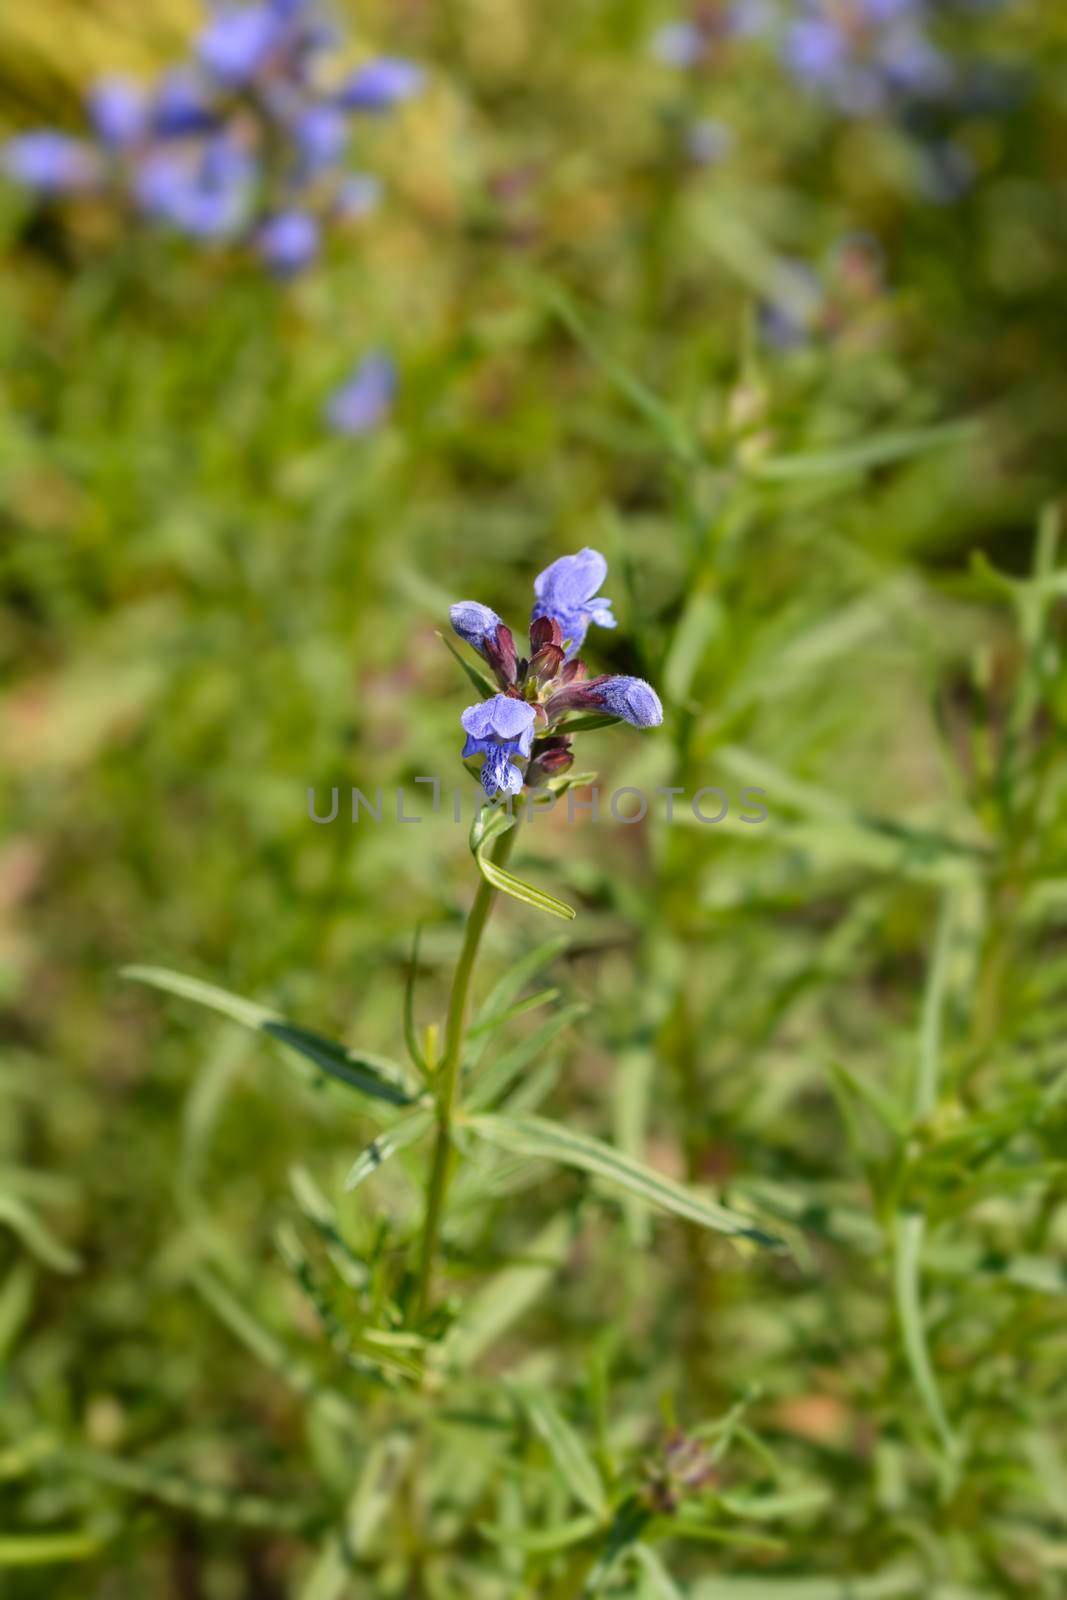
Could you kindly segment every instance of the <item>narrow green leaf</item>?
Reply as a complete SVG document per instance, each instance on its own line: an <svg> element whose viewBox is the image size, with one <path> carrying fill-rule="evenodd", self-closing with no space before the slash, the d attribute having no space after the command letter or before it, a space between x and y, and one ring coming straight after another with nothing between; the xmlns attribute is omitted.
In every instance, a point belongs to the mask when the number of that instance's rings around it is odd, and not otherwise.
<svg viewBox="0 0 1067 1600"><path fill-rule="evenodd" d="M508 872L479 852L476 856L477 864L484 878L500 891L519 901L564 920L573 920L576 915L574 908Z"/></svg>
<svg viewBox="0 0 1067 1600"><path fill-rule="evenodd" d="M28 1250L41 1262L54 1270L65 1273L77 1272L81 1266L80 1258L56 1238L27 1203L13 1193L0 1190L0 1222L8 1225L17 1235Z"/></svg>
<svg viewBox="0 0 1067 1600"><path fill-rule="evenodd" d="M622 1052L618 1060L613 1088L614 1134L615 1145L623 1154L639 1162L644 1153L653 1069L653 1058L649 1049L631 1048ZM650 1219L647 1207L632 1197L624 1196L624 1207L630 1240L637 1250L648 1246L650 1235Z"/></svg>
<svg viewBox="0 0 1067 1600"><path fill-rule="evenodd" d="M405 988L403 1019L406 1045L412 1062L425 1080L428 1075L426 1059L418 1040L415 1018L415 987L417 976L418 958L422 927L420 922L415 929Z"/></svg>
<svg viewBox="0 0 1067 1600"><path fill-rule="evenodd" d="M478 1115L466 1122L469 1129L499 1147L532 1157L541 1157L584 1170L635 1195L655 1207L718 1232L745 1238L767 1247L778 1247L781 1242L752 1223L749 1219L726 1208L625 1155L593 1137L536 1116L507 1117L496 1115Z"/></svg>
<svg viewBox="0 0 1067 1600"><path fill-rule="evenodd" d="M204 1268L197 1268L190 1276L190 1280L218 1317L264 1366L278 1373L298 1394L314 1399L332 1420L346 1426L354 1421L355 1411L350 1401L338 1391L322 1384L312 1368L288 1349L237 1297L221 1280Z"/></svg>
<svg viewBox="0 0 1067 1600"><path fill-rule="evenodd" d="M673 640L663 670L663 689L669 701L675 705L688 697L702 657L713 635L722 624L723 608L718 597L698 588L690 595L674 633Z"/></svg>
<svg viewBox="0 0 1067 1600"><path fill-rule="evenodd" d="M919 1121L929 1116L936 1105L940 1072L941 1033L948 964L953 933L955 898L951 891L946 891L942 897L932 953L923 998L919 1035L918 1061L915 1075L912 1112L915 1120Z"/></svg>
<svg viewBox="0 0 1067 1600"><path fill-rule="evenodd" d="M630 1560L640 1569L645 1580L642 1594L648 1596L650 1600L684 1600L683 1593L676 1583L657 1552L646 1544L638 1543L629 1550Z"/></svg>
<svg viewBox="0 0 1067 1600"><path fill-rule="evenodd" d="M921 1212L909 1211L897 1214L894 1265L894 1283L896 1302L905 1352L914 1381L930 1418L947 1452L953 1453L955 1445L943 1406L928 1351L922 1317L920 1285L921 1254L925 1220Z"/></svg>
<svg viewBox="0 0 1067 1600"><path fill-rule="evenodd" d="M569 1252L574 1235L574 1218L561 1213L550 1221L508 1265L465 1301L444 1342L443 1351L447 1364L462 1369L471 1365L524 1314L555 1278Z"/></svg>
<svg viewBox="0 0 1067 1600"><path fill-rule="evenodd" d="M49 1533L0 1533L0 1568L22 1567L87 1560L99 1553L102 1544L98 1537L88 1532L73 1531Z"/></svg>
<svg viewBox="0 0 1067 1600"><path fill-rule="evenodd" d="M949 1591L928 1581L928 1575L916 1568L902 1567L875 1575L835 1577L718 1576L697 1582L691 1592L691 1600L918 1600L919 1595L925 1600L948 1600ZM966 1600L972 1593L955 1590L953 1600Z"/></svg>
<svg viewBox="0 0 1067 1600"><path fill-rule="evenodd" d="M467 1039L475 1039L485 1034L490 1033L523 1015L546 1004L559 997L560 991L557 987L549 987L519 1001L503 1010L485 1016L471 1025L467 1032Z"/></svg>
<svg viewBox="0 0 1067 1600"><path fill-rule="evenodd" d="M525 1410L532 1425L548 1447L562 1478L573 1494L600 1523L606 1519L609 1509L607 1494L599 1472L577 1433L548 1396L542 1391L514 1384L513 1391Z"/></svg>
<svg viewBox="0 0 1067 1600"><path fill-rule="evenodd" d="M504 1095L519 1074L542 1054L556 1037L579 1018L587 1014L588 1008L583 1002L576 1002L561 1009L537 1029L502 1054L496 1056L474 1081L467 1098L467 1104L471 1110L484 1110Z"/></svg>
<svg viewBox="0 0 1067 1600"><path fill-rule="evenodd" d="M767 482L794 482L862 472L936 449L969 443L979 437L980 425L972 420L914 429L892 431L827 450L753 460L746 469L751 477Z"/></svg>
<svg viewBox="0 0 1067 1600"><path fill-rule="evenodd" d="M595 1516L587 1514L548 1528L535 1530L514 1529L492 1524L480 1524L478 1530L485 1538L502 1547L517 1549L530 1554L545 1554L569 1547L581 1542L597 1531L601 1521Z"/></svg>
<svg viewBox="0 0 1067 1600"><path fill-rule="evenodd" d="M218 1484L198 1482L175 1470L154 1463L124 1459L101 1452L77 1449L63 1452L54 1459L80 1476L90 1477L136 1494L141 1494L212 1520L224 1521L248 1527L297 1529L307 1524L311 1515L307 1509L247 1494Z"/></svg>
<svg viewBox="0 0 1067 1600"><path fill-rule="evenodd" d="M522 881L496 864L486 853L488 845L517 822L516 814L502 807L482 807L473 822L470 837L470 847L482 876L498 890L522 902L565 920L573 920L577 914L572 907L541 890Z"/></svg>
<svg viewBox="0 0 1067 1600"><path fill-rule="evenodd" d="M844 1092L867 1107L891 1135L898 1139L907 1131L907 1119L904 1113L888 1093L867 1074L856 1072L841 1062L830 1062L827 1069Z"/></svg>
<svg viewBox="0 0 1067 1600"><path fill-rule="evenodd" d="M302 1215L324 1241L331 1262L336 1272L349 1287L359 1290L366 1286L369 1278L369 1269L366 1263L356 1254L343 1235L336 1211L306 1168L295 1164L290 1170L289 1177L295 1200Z"/></svg>
<svg viewBox="0 0 1067 1600"><path fill-rule="evenodd" d="M548 297L551 310L572 334L578 343L645 420L666 448L683 462L691 465L697 458L697 451L683 426L662 399L624 365L604 350L589 330L584 319L569 298L560 289L554 289Z"/></svg>
<svg viewBox="0 0 1067 1600"><path fill-rule="evenodd" d="M306 1029L284 1021L267 1021L261 1025L261 1031L309 1059L326 1074L371 1097L399 1106L410 1105L415 1096L396 1079L401 1075L395 1064L386 1059L353 1050Z"/></svg>
<svg viewBox="0 0 1067 1600"><path fill-rule="evenodd" d="M497 686L477 669L473 667L442 632L435 630L438 637L462 669L482 699L490 698L500 692Z"/></svg>
<svg viewBox="0 0 1067 1600"><path fill-rule="evenodd" d="M163 968L136 965L122 968L121 975L207 1007L250 1029L267 1035L289 1049L310 1060L324 1073L369 1096L396 1105L410 1105L416 1097L404 1086L403 1068L385 1058L353 1050L309 1030L290 1023L279 1013L198 979Z"/></svg>
<svg viewBox="0 0 1067 1600"><path fill-rule="evenodd" d="M433 1109L421 1108L405 1114L375 1138L358 1156L345 1179L344 1189L349 1192L357 1187L395 1153L413 1144L429 1130L434 1120Z"/></svg>

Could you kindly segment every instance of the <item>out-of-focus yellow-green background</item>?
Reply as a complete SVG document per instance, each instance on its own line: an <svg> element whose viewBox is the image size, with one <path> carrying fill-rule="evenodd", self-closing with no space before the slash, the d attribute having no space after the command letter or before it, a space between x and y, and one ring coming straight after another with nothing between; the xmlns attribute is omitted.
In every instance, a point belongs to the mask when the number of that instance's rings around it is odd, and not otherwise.
<svg viewBox="0 0 1067 1600"><path fill-rule="evenodd" d="M557 1596L585 1594L609 1523L545 1551L532 1536L585 1514L535 1433L517 1427L501 1374L545 1382L607 1477L614 1515L663 1468L664 1417L694 1430L744 1399L756 1445L730 1444L697 1532L675 1526L656 1546L683 1596L824 1595L1056 1596L1065 1552L1062 1445L1064 866L1062 559L1054 531L1063 470L1067 14L1036 3L932 7L938 43L988 87L949 111L850 117L796 85L770 37L732 38L696 72L665 66L652 43L674 12L652 0L410 0L338 8L341 64L397 54L426 69L423 93L356 132L358 163L384 180L382 207L355 228L331 231L306 275L278 283L242 248L200 248L97 196L42 206L6 180L0 198L0 593L0 1038L0 1588L22 1597ZM568 1025L547 1044L526 1105L797 1227L789 1264L748 1257L545 1168L457 1204L448 1276L457 1309L558 1215L578 1229L551 1282L466 1376L425 1437L407 1389L379 1391L344 1357L278 1232L308 1226L291 1168L312 1176L352 1250L381 1264L383 1318L404 1305L423 1182L415 1156L345 1198L343 1175L378 1125L360 1108L292 1079L263 1040L120 979L131 961L182 969L370 1052L398 1057L412 932L419 922L418 1020L440 1018L475 877L464 830L450 822L313 825L306 790L394 789L430 772L474 795L458 754L470 686L437 638L453 600L476 597L524 629L536 572L585 544L605 553L619 629L589 638L590 666L649 678L665 702L662 729L582 734L577 766L614 785L766 789L766 825L650 819L633 828L541 819L520 838L516 869L580 911L547 971ZM0 13L0 133L84 126L84 92L102 72L151 75L184 53L203 16L197 4L38 0ZM323 419L328 395L375 349L397 363L396 406L365 436L339 437ZM552 932L529 906L503 903L492 924L478 996ZM394 1504L374 1499L381 1442L418 1437ZM923 153L951 141L971 176L956 196L931 193ZM654 1569L622 1561L603 1594L671 1594ZM375 1504L344 1564L336 1543L356 1481ZM818 313L796 339L775 339L773 321L815 285ZM707 118L731 131L722 158L696 162L686 139ZM936 1059L935 1103L915 1101L916 1062ZM537 1011L508 1022L512 1048L544 1020Z"/></svg>

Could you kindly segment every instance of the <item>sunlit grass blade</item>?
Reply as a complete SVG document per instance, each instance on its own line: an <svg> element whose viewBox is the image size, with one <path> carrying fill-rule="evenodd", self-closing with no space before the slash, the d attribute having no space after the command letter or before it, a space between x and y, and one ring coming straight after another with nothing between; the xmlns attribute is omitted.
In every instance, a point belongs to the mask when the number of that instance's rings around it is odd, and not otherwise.
<svg viewBox="0 0 1067 1600"><path fill-rule="evenodd" d="M894 1290L904 1350L912 1376L927 1412L947 1452L954 1452L955 1443L945 1412L929 1355L922 1315L920 1281L921 1257L925 1220L919 1211L899 1212L896 1219L894 1259Z"/></svg>
<svg viewBox="0 0 1067 1600"><path fill-rule="evenodd" d="M664 446L681 461L691 465L699 454L688 432L666 403L626 366L605 350L590 330L584 318L570 298L559 287L552 287L547 297L551 310L567 328L577 342L648 424Z"/></svg>
<svg viewBox="0 0 1067 1600"><path fill-rule="evenodd" d="M570 1025L588 1012L588 1006L581 1002L576 1002L559 1010L537 1029L494 1058L474 1079L468 1095L468 1105L473 1110L485 1110L506 1093L518 1075L544 1052L552 1041Z"/></svg>
<svg viewBox="0 0 1067 1600"><path fill-rule="evenodd" d="M633 1546L629 1554L630 1561L640 1570L642 1579L641 1600L684 1600L683 1593L674 1580L658 1553L648 1545L639 1542Z"/></svg>
<svg viewBox="0 0 1067 1600"><path fill-rule="evenodd" d="M473 1023L467 1032L467 1039L476 1039L483 1035L490 1033L523 1015L546 1004L559 997L560 991L555 987L549 987L510 1006L494 1014L489 1014L480 1020Z"/></svg>
<svg viewBox="0 0 1067 1600"><path fill-rule="evenodd" d="M444 1342L443 1353L446 1364L462 1369L472 1364L524 1314L546 1290L567 1258L575 1233L575 1219L562 1213L551 1220L508 1265L499 1271L483 1286L465 1300Z"/></svg>
<svg viewBox="0 0 1067 1600"><path fill-rule="evenodd" d="M306 1168L296 1165L290 1169L290 1183L296 1203L302 1215L325 1243L329 1258L336 1272L349 1287L359 1290L366 1286L369 1276L369 1267L355 1252L343 1235L336 1211Z"/></svg>
<svg viewBox="0 0 1067 1600"><path fill-rule="evenodd" d="M410 1146L430 1130L434 1119L433 1111L427 1108L414 1110L401 1117L386 1130L375 1137L356 1159L346 1177L344 1187L347 1192L353 1190L398 1151Z"/></svg>
<svg viewBox="0 0 1067 1600"><path fill-rule="evenodd" d="M416 1097L405 1085L404 1070L396 1063L352 1049L290 1022L277 1012L198 979L163 968L144 966L130 966L122 969L121 975L207 1007L250 1029L264 1034L310 1061L325 1074L373 1098L401 1106L411 1104Z"/></svg>
<svg viewBox="0 0 1067 1600"><path fill-rule="evenodd" d="M9 1532L0 1534L0 1568L39 1566L89 1560L101 1551L101 1538L89 1532L71 1531L67 1532L27 1533Z"/></svg>
<svg viewBox="0 0 1067 1600"><path fill-rule="evenodd" d="M8 1191L0 1190L0 1225L6 1225L17 1235L25 1247L43 1264L58 1272L71 1273L79 1271L81 1266L80 1258L57 1238L40 1219L35 1211L23 1199Z"/></svg>
<svg viewBox="0 0 1067 1600"><path fill-rule="evenodd" d="M96 1451L79 1449L60 1452L55 1459L57 1467L65 1466L74 1472L156 1500L206 1519L227 1522L246 1527L298 1529L306 1526L315 1514L314 1509L268 1499L215 1484L200 1482L170 1468L143 1461L130 1460Z"/></svg>
<svg viewBox="0 0 1067 1600"><path fill-rule="evenodd" d="M371 1541L402 1490L407 1463L415 1440L408 1434L392 1433L371 1443L363 1462L359 1477L346 1505L340 1527L327 1540L301 1587L295 1591L298 1600L343 1600L353 1593L353 1580L358 1576L357 1564L365 1558Z"/></svg>
<svg viewBox="0 0 1067 1600"><path fill-rule="evenodd" d="M489 1142L524 1155L543 1158L577 1168L627 1191L654 1207L719 1232L743 1238L766 1247L778 1247L781 1242L748 1219L687 1188L592 1137L543 1118L533 1116L507 1117L496 1115L480 1115L469 1119L466 1126Z"/></svg>
<svg viewBox="0 0 1067 1600"><path fill-rule="evenodd" d="M215 1313L231 1332L265 1367L278 1373L296 1393L313 1399L331 1420L347 1428L355 1421L355 1410L347 1397L320 1381L316 1372L303 1360L289 1351L279 1338L258 1319L216 1275L204 1268L198 1268L190 1276L193 1285Z"/></svg>
<svg viewBox="0 0 1067 1600"><path fill-rule="evenodd" d="M891 431L825 450L801 453L791 456L757 458L748 464L747 470L751 476L766 482L788 482L859 473L906 459L931 450L968 444L980 437L980 422L965 420L922 428Z"/></svg>
<svg viewBox="0 0 1067 1600"><path fill-rule="evenodd" d="M610 1510L607 1494L599 1472L579 1436L548 1395L539 1389L517 1384L511 1386L534 1428L546 1445L562 1478L578 1501L602 1524Z"/></svg>
<svg viewBox="0 0 1067 1600"><path fill-rule="evenodd" d="M424 1080L428 1077L426 1058L418 1039L415 1017L415 988L418 971L418 961L422 924L416 924L405 986L403 1015L405 1041L410 1058Z"/></svg>
<svg viewBox="0 0 1067 1600"><path fill-rule="evenodd" d="M547 1554L581 1543L595 1533L600 1525L600 1518L587 1514L544 1529L513 1529L491 1524L479 1524L478 1531L483 1537L500 1546L517 1549L529 1554Z"/></svg>

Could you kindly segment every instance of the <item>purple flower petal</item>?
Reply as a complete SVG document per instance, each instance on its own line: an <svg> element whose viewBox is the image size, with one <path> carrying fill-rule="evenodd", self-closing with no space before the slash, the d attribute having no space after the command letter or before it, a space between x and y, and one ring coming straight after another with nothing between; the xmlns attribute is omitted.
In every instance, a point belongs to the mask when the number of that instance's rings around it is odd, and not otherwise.
<svg viewBox="0 0 1067 1600"><path fill-rule="evenodd" d="M147 130L149 118L149 102L145 90L134 81L122 77L112 76L101 79L89 90L88 109L95 131L103 143L115 150L125 149L138 142Z"/></svg>
<svg viewBox="0 0 1067 1600"><path fill-rule="evenodd" d="M383 112L412 97L420 91L424 80L423 70L413 63L399 58L381 58L367 64L353 73L342 87L339 96L339 103L348 109L369 112Z"/></svg>
<svg viewBox="0 0 1067 1600"><path fill-rule="evenodd" d="M526 740L526 748L522 753L528 753L536 718L533 706L514 697L500 694L466 709L461 716L461 723L465 731L475 739Z"/></svg>
<svg viewBox="0 0 1067 1600"><path fill-rule="evenodd" d="M0 149L0 166L10 178L43 194L59 194L90 188L98 176L98 168L94 153L89 146L58 131L46 129L33 131L12 138Z"/></svg>
<svg viewBox="0 0 1067 1600"><path fill-rule="evenodd" d="M348 381L333 394L326 406L326 421L336 432L352 436L364 435L379 424L391 409L396 393L396 368L388 355L378 352L365 357Z"/></svg>
<svg viewBox="0 0 1067 1600"><path fill-rule="evenodd" d="M294 210L280 213L269 219L260 230L256 243L261 258L272 271L283 276L289 276L305 268L314 258L318 251L320 239L319 223L308 213Z"/></svg>
<svg viewBox="0 0 1067 1600"><path fill-rule="evenodd" d="M607 678L598 688L600 702L607 712L640 728L656 726L662 723L663 717L662 705L654 689L644 680L634 677L620 675Z"/></svg>

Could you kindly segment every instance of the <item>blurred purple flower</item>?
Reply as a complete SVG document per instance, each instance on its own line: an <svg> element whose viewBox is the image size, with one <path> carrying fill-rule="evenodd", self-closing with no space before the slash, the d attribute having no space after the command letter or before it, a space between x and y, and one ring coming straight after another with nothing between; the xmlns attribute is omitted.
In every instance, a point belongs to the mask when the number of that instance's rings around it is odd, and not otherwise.
<svg viewBox="0 0 1067 1600"><path fill-rule="evenodd" d="M205 86L195 72L186 68L176 68L164 73L156 89L151 112L152 131L162 138L189 136L212 130L218 123L218 114L212 106Z"/></svg>
<svg viewBox="0 0 1067 1600"><path fill-rule="evenodd" d="M78 140L55 130L44 129L28 132L10 139L2 148L0 164L10 178L42 194L58 194L87 189L96 181L100 171L92 148Z"/></svg>
<svg viewBox="0 0 1067 1600"><path fill-rule="evenodd" d="M356 70L343 85L338 96L339 103L350 110L381 113L412 97L420 91L424 80L423 70L413 63L399 58L380 58Z"/></svg>
<svg viewBox="0 0 1067 1600"><path fill-rule="evenodd" d="M326 409L326 420L335 431L350 436L359 436L373 430L388 414L395 399L396 387L396 369L390 357L382 352L373 352L363 359L349 379L329 399Z"/></svg>
<svg viewBox="0 0 1067 1600"><path fill-rule="evenodd" d="M257 236L256 245L260 257L270 270L280 276L292 276L307 267L317 254L320 242L320 231L318 221L307 212L292 210L276 214L263 224Z"/></svg>
<svg viewBox="0 0 1067 1600"><path fill-rule="evenodd" d="M135 199L143 211L195 238L209 240L234 237L248 221L255 170L244 152L222 137L213 139L203 151L195 153L164 147L152 151L139 163L134 180Z"/></svg>
<svg viewBox="0 0 1067 1600"><path fill-rule="evenodd" d="M344 154L350 139L350 127L345 113L334 106L317 103L302 108L293 121L292 132L306 171L317 172L339 160Z"/></svg>
<svg viewBox="0 0 1067 1600"><path fill-rule="evenodd" d="M149 101L145 90L137 83L122 77L110 76L101 79L90 89L87 100L90 117L97 135L103 144L115 150L122 150L140 141L147 131L149 120Z"/></svg>
<svg viewBox="0 0 1067 1600"><path fill-rule="evenodd" d="M252 79L278 50L285 38L287 18L270 3L221 9L200 35L197 42L198 58L206 70L226 86L238 86Z"/></svg>

